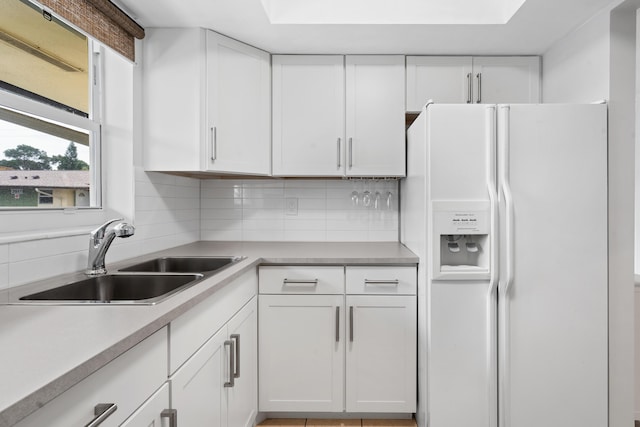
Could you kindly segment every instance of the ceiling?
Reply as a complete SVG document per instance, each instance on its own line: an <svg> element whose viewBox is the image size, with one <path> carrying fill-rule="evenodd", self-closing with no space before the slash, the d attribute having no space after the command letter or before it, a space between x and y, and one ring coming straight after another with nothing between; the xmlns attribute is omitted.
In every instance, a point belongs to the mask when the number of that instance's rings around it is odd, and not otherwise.
<svg viewBox="0 0 640 427"><path fill-rule="evenodd" d="M383 23L369 23L382 21L371 18L372 14L360 6L361 14L351 12L351 16L343 19L323 15L322 19L310 19L308 12L305 19L280 13L280 19L272 13L274 0L114 0L143 27L188 27L197 26L209 28L272 53L343 54L355 53L372 54L542 54L555 42L583 23L600 10L617 1L609 0L528 0L518 8L506 24L400 24L396 22L411 22L415 9L407 6L406 19L387 20ZM318 7L318 0L294 0L299 13L302 5L307 4L309 8ZM367 0L373 3L408 4L416 0ZM495 3L496 0L466 0L472 5ZM324 4L335 4L357 0L322 0ZM271 23L269 15L277 22L321 22L317 23ZM454 0L439 0L448 4ZM330 22L349 22L336 24Z"/></svg>

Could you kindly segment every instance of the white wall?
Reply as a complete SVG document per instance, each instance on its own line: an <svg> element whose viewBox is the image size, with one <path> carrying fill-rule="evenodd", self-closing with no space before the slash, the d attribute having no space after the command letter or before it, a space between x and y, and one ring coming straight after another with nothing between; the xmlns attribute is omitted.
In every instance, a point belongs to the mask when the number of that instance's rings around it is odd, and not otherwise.
<svg viewBox="0 0 640 427"><path fill-rule="evenodd" d="M610 27L609 10L607 9L597 15L554 45L543 55L542 64L542 85L543 103L587 103L609 98L609 71Z"/></svg>
<svg viewBox="0 0 640 427"><path fill-rule="evenodd" d="M398 241L398 181L371 181L286 179L288 180L207 180L202 182L202 210L201 235L203 240L271 241ZM374 198L376 191L380 193L379 209L374 209L373 202L369 208L362 206L362 194L368 190ZM287 205L293 198L297 204L297 213L287 212ZM360 204L355 207L351 197L354 190L360 194ZM390 208L387 208L386 197L391 192Z"/></svg>

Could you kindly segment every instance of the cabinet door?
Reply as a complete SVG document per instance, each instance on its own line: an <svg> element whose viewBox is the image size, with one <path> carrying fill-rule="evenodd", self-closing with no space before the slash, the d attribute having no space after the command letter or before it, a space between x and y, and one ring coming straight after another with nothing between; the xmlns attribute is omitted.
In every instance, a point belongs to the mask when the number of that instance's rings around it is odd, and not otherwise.
<svg viewBox="0 0 640 427"><path fill-rule="evenodd" d="M234 368L234 386L227 389L228 397L228 427L253 427L257 413L257 297L255 297L227 323L227 327L230 340L234 341L236 361Z"/></svg>
<svg viewBox="0 0 640 427"><path fill-rule="evenodd" d="M346 176L402 176L406 175L405 160L405 69L403 56L374 56L361 55L346 57L346 129L347 145Z"/></svg>
<svg viewBox="0 0 640 427"><path fill-rule="evenodd" d="M142 86L142 132L144 143L144 165L146 170L155 171L192 171L201 169L201 147L204 143L204 117L205 81L204 77L205 61L205 40L204 31L198 28L149 28L143 43Z"/></svg>
<svg viewBox="0 0 640 427"><path fill-rule="evenodd" d="M346 349L346 411L351 412L416 412L416 371L417 309L415 296L348 296L346 302L348 331Z"/></svg>
<svg viewBox="0 0 640 427"><path fill-rule="evenodd" d="M344 370L343 362L344 354L344 295L260 295L259 304L259 323L260 327L259 342L259 410L267 411L339 412L343 410Z"/></svg>
<svg viewBox="0 0 640 427"><path fill-rule="evenodd" d="M473 63L474 91L473 102L478 103L540 103L540 58L536 56L528 57L473 57Z"/></svg>
<svg viewBox="0 0 640 427"><path fill-rule="evenodd" d="M169 384L165 383L162 387L128 418L120 427L144 427L163 426L162 421L164 417L162 416L163 412L169 407ZM170 427L175 427L168 424L164 424Z"/></svg>
<svg viewBox="0 0 640 427"><path fill-rule="evenodd" d="M472 98L471 88L472 82L472 58L451 56L444 57L432 56L406 56L406 111L420 111L428 100L432 100L437 103L470 103Z"/></svg>
<svg viewBox="0 0 640 427"><path fill-rule="evenodd" d="M227 331L225 326L212 337L170 378L171 384L172 408L178 410L179 420L179 425L190 426L218 426L223 427L227 425L227 406L224 383L230 381L231 370L229 366L230 361L229 346L224 344L227 340Z"/></svg>
<svg viewBox="0 0 640 427"><path fill-rule="evenodd" d="M319 56L273 55L273 175L290 176L343 176L344 154L344 56Z"/></svg>
<svg viewBox="0 0 640 427"><path fill-rule="evenodd" d="M268 53L220 35L211 31L207 31L207 110L206 149L202 151L206 158L206 170L265 175L270 174L271 92L270 57Z"/></svg>

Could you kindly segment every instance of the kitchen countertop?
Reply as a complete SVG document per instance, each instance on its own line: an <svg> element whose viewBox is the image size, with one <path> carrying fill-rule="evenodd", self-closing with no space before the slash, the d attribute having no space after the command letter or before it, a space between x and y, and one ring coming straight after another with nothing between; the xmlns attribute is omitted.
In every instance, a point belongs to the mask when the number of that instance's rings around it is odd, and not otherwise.
<svg viewBox="0 0 640 427"><path fill-rule="evenodd" d="M135 263L162 256L245 256L245 259L177 294L155 305L65 305L0 305L0 392L0 426L11 426L108 363L244 273L262 264L417 264L418 257L401 244L394 242L383 243L271 242L220 242L202 241L107 265L111 272ZM4 302L9 293L36 289L52 281L49 279L5 291ZM81 273L55 277L56 282L63 283L83 277Z"/></svg>

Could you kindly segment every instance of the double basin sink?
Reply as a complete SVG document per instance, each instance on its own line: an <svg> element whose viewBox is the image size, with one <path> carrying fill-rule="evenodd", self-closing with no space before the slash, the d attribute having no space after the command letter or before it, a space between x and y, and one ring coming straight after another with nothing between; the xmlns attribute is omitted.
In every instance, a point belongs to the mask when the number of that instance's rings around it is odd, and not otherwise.
<svg viewBox="0 0 640 427"><path fill-rule="evenodd" d="M19 303L52 304L80 304L84 303L103 304L141 304L150 305L155 304L193 285L202 279L210 276L243 259L243 257L161 257L120 269L117 273L91 277L66 284L19 298Z"/></svg>

